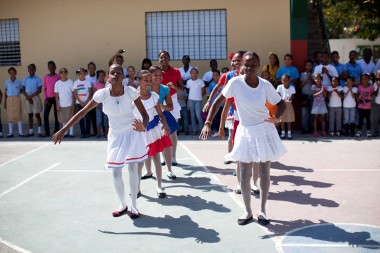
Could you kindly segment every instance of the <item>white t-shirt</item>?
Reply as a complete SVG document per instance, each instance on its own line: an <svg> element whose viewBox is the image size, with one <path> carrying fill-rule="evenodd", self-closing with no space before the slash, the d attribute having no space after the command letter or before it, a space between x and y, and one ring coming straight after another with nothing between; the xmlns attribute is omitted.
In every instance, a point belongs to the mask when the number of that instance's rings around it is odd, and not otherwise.
<svg viewBox="0 0 380 253"><path fill-rule="evenodd" d="M59 97L59 105L62 107L68 107L72 106L73 98L72 94L73 90L73 81L70 79L68 79L68 80L64 82L60 80L58 80L55 84L54 89L54 93L57 93Z"/></svg>
<svg viewBox="0 0 380 253"><path fill-rule="evenodd" d="M252 126L263 123L265 119L267 119L269 114L268 110L266 106L266 101L272 104L276 104L281 101L281 97L270 82L259 77L259 85L255 88L250 87L244 80L244 75L241 76L238 76L231 79L229 81L222 91L222 95L227 98L234 97L235 102L238 112L239 112L240 122L243 126Z"/></svg>
<svg viewBox="0 0 380 253"><path fill-rule="evenodd" d="M315 67L313 75L316 76L316 74L322 74L322 71L323 67L326 67L328 71L330 76L333 77L338 77L338 74L336 68L332 65L330 64L325 66L321 64ZM331 86L331 81L329 77L325 74L323 74L322 77L322 83L326 88L330 86Z"/></svg>
<svg viewBox="0 0 380 253"><path fill-rule="evenodd" d="M202 80L206 82L210 82L212 80L213 74L211 70L207 72L206 72L203 77Z"/></svg>
<svg viewBox="0 0 380 253"><path fill-rule="evenodd" d="M287 88L282 84L277 87L277 91L280 95L283 100L287 100L290 99L291 96L296 93L296 92L295 88L291 85Z"/></svg>
<svg viewBox="0 0 380 253"><path fill-rule="evenodd" d="M203 81L201 79L193 80L191 80L191 79L187 81L186 87L189 89L189 93L188 98L190 100L195 100L199 101L202 100L202 88L206 86L205 85Z"/></svg>
<svg viewBox="0 0 380 253"><path fill-rule="evenodd" d="M90 82L92 86L96 83L97 80L96 75L92 77L90 75L86 75L85 79L89 81Z"/></svg>
<svg viewBox="0 0 380 253"><path fill-rule="evenodd" d="M87 80L81 81L78 79L74 82L73 89L73 90L77 90L78 98L83 102L87 100L89 96L89 89L93 88L92 87L91 83ZM76 103L79 104L79 102L80 101L76 100Z"/></svg>
<svg viewBox="0 0 380 253"><path fill-rule="evenodd" d="M349 94L344 98L343 103L343 107L346 108L355 108L356 106L356 100L350 95L352 94ZM354 94L357 94L358 90L357 87L353 87L352 89L352 93ZM349 91L349 89L346 85L343 89L344 94L348 93Z"/></svg>
<svg viewBox="0 0 380 253"><path fill-rule="evenodd" d="M380 70L380 59L378 59L375 67L375 72L379 70Z"/></svg>
<svg viewBox="0 0 380 253"><path fill-rule="evenodd" d="M338 95L336 92L332 92L331 95L329 102L329 107L341 107L342 105L342 100ZM340 86L337 87L338 91L338 92L342 92L343 90L344 89ZM327 86L327 91L330 92L333 90L332 86L328 87Z"/></svg>
<svg viewBox="0 0 380 253"><path fill-rule="evenodd" d="M363 60L365 59L361 59L356 62L360 65L362 72L362 74L367 73L371 74L376 72L375 71L376 67L374 63L371 60L368 64Z"/></svg>
<svg viewBox="0 0 380 253"><path fill-rule="evenodd" d="M380 92L378 92L377 96L375 98L375 102L376 104L380 104ZM374 86L373 84L374 91L375 91L379 88L377 83L375 82ZM377 61L380 62L380 60Z"/></svg>
<svg viewBox="0 0 380 253"><path fill-rule="evenodd" d="M179 68L180 74L181 72L181 76L183 80L183 81L187 81L187 80L191 79L191 77L190 73L193 68L192 66L189 66L189 68L187 72L184 71L184 67Z"/></svg>

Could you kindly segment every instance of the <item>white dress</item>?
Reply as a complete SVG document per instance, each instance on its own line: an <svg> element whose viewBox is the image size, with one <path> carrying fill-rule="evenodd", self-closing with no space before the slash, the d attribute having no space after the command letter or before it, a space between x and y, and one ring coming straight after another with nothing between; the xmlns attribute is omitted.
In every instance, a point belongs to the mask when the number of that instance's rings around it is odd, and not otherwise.
<svg viewBox="0 0 380 253"><path fill-rule="evenodd" d="M148 156L154 156L156 153L161 152L167 147L173 146L169 136L165 135L162 124L158 115L155 107L159 104L159 96L156 92L151 92L150 98L145 100L141 100L147 113L149 116L149 121L146 132L146 138L148 145L149 149ZM139 119L142 119L141 115L136 107L134 110L135 114L139 116Z"/></svg>
<svg viewBox="0 0 380 253"><path fill-rule="evenodd" d="M124 87L124 94L119 97L112 97L110 94L110 85L109 87L96 91L93 97L94 101L98 103L103 103L103 112L109 117L109 125L108 140L106 169L113 168L121 168L128 163L135 163L143 161L148 158L148 149L145 134L145 132L140 132L133 130L132 121L138 117L133 112L134 105L133 101L139 97L138 93L134 88L127 86Z"/></svg>
<svg viewBox="0 0 380 253"><path fill-rule="evenodd" d="M239 113L240 123L236 131L234 146L232 151L226 155L225 159L228 160L238 161L247 163L252 162L263 162L276 160L281 156L286 153L286 149L278 135L275 124L263 121L269 117L268 109L265 105L267 101L272 104L276 104L280 102L281 98L270 82L259 77L259 85L255 88L250 87L245 81L243 76L238 76L231 79L222 91L223 96L227 98L234 97L236 106Z"/></svg>

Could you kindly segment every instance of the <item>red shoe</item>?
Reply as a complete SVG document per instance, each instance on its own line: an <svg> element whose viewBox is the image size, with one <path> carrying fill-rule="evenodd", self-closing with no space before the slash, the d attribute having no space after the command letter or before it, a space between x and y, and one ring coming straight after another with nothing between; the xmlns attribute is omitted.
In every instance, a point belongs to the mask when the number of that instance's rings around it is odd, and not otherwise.
<svg viewBox="0 0 380 253"><path fill-rule="evenodd" d="M323 131L322 134L323 137L326 137L327 135L326 131Z"/></svg>
<svg viewBox="0 0 380 253"><path fill-rule="evenodd" d="M314 131L313 135L315 136L313 137L318 137L319 136L318 131Z"/></svg>
<svg viewBox="0 0 380 253"><path fill-rule="evenodd" d="M124 210L120 211L114 211L112 214L113 217L119 217L126 213L128 211L128 207L127 206Z"/></svg>
<svg viewBox="0 0 380 253"><path fill-rule="evenodd" d="M131 219L135 219L139 218L141 214L139 213L136 214L132 212L130 212L130 217Z"/></svg>

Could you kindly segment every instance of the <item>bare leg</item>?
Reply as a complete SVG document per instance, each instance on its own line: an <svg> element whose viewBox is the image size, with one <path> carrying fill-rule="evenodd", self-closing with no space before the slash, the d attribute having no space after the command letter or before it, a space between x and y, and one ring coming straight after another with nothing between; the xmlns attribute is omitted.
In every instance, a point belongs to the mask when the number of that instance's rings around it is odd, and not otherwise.
<svg viewBox="0 0 380 253"><path fill-rule="evenodd" d="M131 202L130 209L131 213L138 214L137 203L138 184L139 182L138 170L137 166L138 167L137 163L132 163L128 165L129 178Z"/></svg>
<svg viewBox="0 0 380 253"><path fill-rule="evenodd" d="M232 140L232 136L231 131L232 133L231 129L228 129L229 133L228 140L228 153L230 153L232 151L233 147Z"/></svg>
<svg viewBox="0 0 380 253"><path fill-rule="evenodd" d="M116 211L123 211L127 206L127 202L125 196L124 185L122 177L122 168L114 168L113 171L113 180L115 189L119 198L120 202L121 203L119 207Z"/></svg>
<svg viewBox="0 0 380 253"><path fill-rule="evenodd" d="M165 148L163 152L165 161L166 161L166 165L168 170L168 172L172 172L171 165L172 167L172 148L170 147L166 147L168 148Z"/></svg>
<svg viewBox="0 0 380 253"><path fill-rule="evenodd" d="M320 116L321 118L322 131L325 132L325 114L323 114Z"/></svg>
<svg viewBox="0 0 380 253"><path fill-rule="evenodd" d="M266 203L268 196L270 185L270 168L271 162L269 161L267 162L260 163L259 174L260 172L260 199L261 201L260 212L263 212L265 215L266 213Z"/></svg>
<svg viewBox="0 0 380 253"><path fill-rule="evenodd" d="M38 114L35 114L37 121L38 128L39 127L41 127L42 123L40 113L36 113Z"/></svg>
<svg viewBox="0 0 380 253"><path fill-rule="evenodd" d="M245 211L241 217L239 218L242 219L246 219L251 217L252 215L251 202L251 191L250 182L252 174L252 167L253 165L251 161L251 163L247 163L239 162L240 164L241 175L240 173L241 181L241 188L243 200L244 201Z"/></svg>
<svg viewBox="0 0 380 253"><path fill-rule="evenodd" d="M32 133L34 133L30 131L33 130L33 114L28 114L28 122L29 130L29 134Z"/></svg>

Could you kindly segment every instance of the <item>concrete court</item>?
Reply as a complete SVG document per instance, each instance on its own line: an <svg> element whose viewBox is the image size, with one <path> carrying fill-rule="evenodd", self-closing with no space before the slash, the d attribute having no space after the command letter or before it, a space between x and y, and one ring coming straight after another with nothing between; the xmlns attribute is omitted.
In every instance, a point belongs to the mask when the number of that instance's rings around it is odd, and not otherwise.
<svg viewBox="0 0 380 253"><path fill-rule="evenodd" d="M138 201L139 210L143 214L138 220L131 220L127 215L115 219L110 215L118 203L113 187L111 173L102 170L105 158L106 141L71 139L56 147L45 139L32 138L24 139L0 140L0 252L121 252L127 250L138 252L361 252L380 252L380 207L377 196L380 189L380 140L322 139L307 138L303 140L284 141L289 152L280 160L272 164L272 184L266 211L272 222L266 229L255 222L242 227L237 225L236 220L241 215L242 199L232 191L236 185L236 178L231 175L236 165L223 165L223 156L226 150L226 142L213 139L202 143L194 137L180 136L177 156L179 165L173 168L178 179L173 181L163 180L169 198L159 200L155 193L155 181L151 179L142 182L142 196ZM252 206L255 213L258 207L258 198L252 194ZM128 175L123 173L126 184Z"/></svg>

